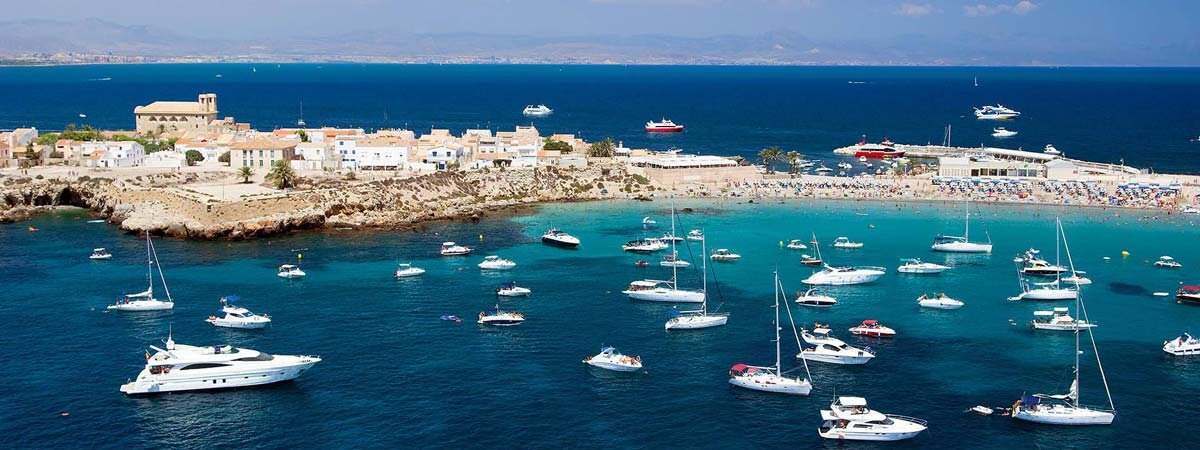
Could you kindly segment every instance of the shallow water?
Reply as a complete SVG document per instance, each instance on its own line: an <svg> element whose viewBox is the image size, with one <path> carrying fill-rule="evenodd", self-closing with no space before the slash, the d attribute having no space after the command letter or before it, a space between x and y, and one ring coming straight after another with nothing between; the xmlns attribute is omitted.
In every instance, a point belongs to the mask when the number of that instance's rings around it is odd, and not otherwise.
<svg viewBox="0 0 1200 450"><path fill-rule="evenodd" d="M641 236L640 219L648 214L668 225L668 203L604 202L546 205L527 215L464 223L434 223L419 232L347 232L303 233L249 242L155 240L177 308L171 313L119 314L102 312L106 302L144 287L144 242L74 211L45 215L31 223L41 231L28 233L25 224L0 225L0 324L6 331L0 339L0 433L18 448L97 446L127 448L238 447L695 448L877 448L873 445L825 442L816 435L820 410L836 395L861 395L880 411L925 418L932 428L919 438L887 447L1177 448L1189 435L1181 419L1199 414L1200 359L1172 358L1160 351L1161 342L1200 322L1200 309L1149 294L1195 281L1200 252L1195 225L1180 215L1141 220L1142 212L982 205L971 235L989 234L997 247L992 255L940 255L927 250L933 234L961 232L961 204L804 201L752 205L718 200L686 200L680 233L703 227L711 247L725 247L744 255L738 263L715 264L714 301L733 315L725 328L667 333L662 328L669 306L628 301L618 292L632 279L670 276L667 268L633 266L639 256L620 252L620 243ZM962 413L973 405L1006 406L1025 392L1064 392L1071 381L1071 334L1032 333L1025 325L1035 311L1057 305L1006 301L1018 291L1011 256L1033 245L1053 259L1053 219L1061 213L1076 265L1096 282L1084 292L1119 415L1113 427L1054 428ZM779 241L808 238L813 231L824 244L841 235L867 244L860 250L823 250L831 263L888 266L889 273L873 285L835 288L840 304L824 311L791 307L797 323L828 322L842 339L877 349L878 357L863 367L810 364L816 388L810 397L785 397L731 388L725 374L733 363L769 364L774 357L771 336L772 271L777 268L791 298L811 270L797 264L799 252L780 248ZM254 389L127 398L116 389L142 368L144 349L166 335L169 326L180 343L203 345L224 342L280 354L319 354L325 360L295 382ZM470 319L496 301L494 286L513 279L535 291L531 298L498 302L527 316L527 324L508 329L483 329L468 320L460 325L438 320L444 312ZM262 331L219 330L203 322L223 294L239 294L252 311L271 313L275 325ZM579 361L603 343L644 358L646 374L614 374L586 368ZM870 317L899 330L893 341L861 341L844 330ZM918 257L956 267L940 276L900 275L894 270L902 257ZM1106 404L1090 347L1083 356L1083 403ZM943 291L967 303L958 311L921 310L914 299L924 291ZM543 246L537 239L550 224L566 229L584 241L577 251ZM474 265L486 254L499 254L519 262L511 273L481 273ZM301 248L306 280L278 280L273 269L293 256ZM468 258L439 258L437 245L451 239L480 249ZM421 278L396 280L390 274L401 260L428 269ZM796 344L785 322L784 366L796 368ZM1151 262L1168 253L1186 265L1180 270L1155 269ZM100 245L116 255L111 261L91 262L85 256ZM699 270L680 271L685 286L697 286ZM681 254L699 253L695 243Z"/></svg>

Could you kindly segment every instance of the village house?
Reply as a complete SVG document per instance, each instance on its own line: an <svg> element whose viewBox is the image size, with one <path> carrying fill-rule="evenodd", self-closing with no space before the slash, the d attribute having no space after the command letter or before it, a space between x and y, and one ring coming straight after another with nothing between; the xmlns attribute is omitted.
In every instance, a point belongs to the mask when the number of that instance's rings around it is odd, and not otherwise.
<svg viewBox="0 0 1200 450"><path fill-rule="evenodd" d="M398 170L410 168L409 160L410 154L417 142L411 131L407 135L381 136L369 136L356 141L355 148L357 155L357 168L361 170Z"/></svg>
<svg viewBox="0 0 1200 450"><path fill-rule="evenodd" d="M273 137L261 137L250 140L233 144L230 155L230 160L231 167L250 167L256 169L268 169L275 163L281 160L292 161L296 155L297 142L277 139Z"/></svg>
<svg viewBox="0 0 1200 450"><path fill-rule="evenodd" d="M140 143L133 141L96 141L80 143L82 166L102 168L122 168L133 167L141 165L146 155L144 147Z"/></svg>

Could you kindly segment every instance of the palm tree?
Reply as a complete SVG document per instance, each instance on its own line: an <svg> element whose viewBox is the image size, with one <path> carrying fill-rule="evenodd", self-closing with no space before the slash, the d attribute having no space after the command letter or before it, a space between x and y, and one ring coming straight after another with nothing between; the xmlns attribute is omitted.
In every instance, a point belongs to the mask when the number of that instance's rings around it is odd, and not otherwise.
<svg viewBox="0 0 1200 450"><path fill-rule="evenodd" d="M767 167L768 172L772 172L772 163L780 159L784 153L778 146L772 146L761 150L758 155L763 164Z"/></svg>
<svg viewBox="0 0 1200 450"><path fill-rule="evenodd" d="M243 166L238 170L238 175L243 177L243 183L250 183L249 178L255 173L251 168L247 166Z"/></svg>
<svg viewBox="0 0 1200 450"><path fill-rule="evenodd" d="M294 187L298 177L290 165L290 161L286 160L279 160L274 163L271 169L266 176L266 180L273 181L276 187L280 189Z"/></svg>
<svg viewBox="0 0 1200 450"><path fill-rule="evenodd" d="M801 154L794 150L786 152L783 158L789 169L789 173L797 173L797 166L803 158Z"/></svg>

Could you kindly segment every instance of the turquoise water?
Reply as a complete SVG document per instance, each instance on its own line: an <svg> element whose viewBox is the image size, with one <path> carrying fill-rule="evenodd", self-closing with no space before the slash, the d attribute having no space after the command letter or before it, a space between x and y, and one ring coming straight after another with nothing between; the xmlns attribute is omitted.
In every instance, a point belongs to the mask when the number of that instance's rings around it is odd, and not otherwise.
<svg viewBox="0 0 1200 450"><path fill-rule="evenodd" d="M1182 422L1199 413L1200 359L1172 358L1160 351L1161 342L1200 323L1200 309L1151 295L1197 279L1200 250L1195 224L1180 216L1144 217L1142 212L983 205L972 235L990 234L997 247L992 255L940 255L927 250L933 234L961 232L961 204L791 201L765 204L680 200L695 212L681 214L682 229L704 228L712 247L725 247L744 255L740 262L715 265L714 297L731 316L728 326L700 331L664 332L667 305L630 302L618 292L634 279L669 276L666 268L634 266L639 256L620 252L620 243L643 235L639 220L648 214L668 224L668 203L604 202L545 205L528 214L469 223L433 223L416 232L347 232L303 233L250 242L155 241L178 307L171 313L109 314L102 307L118 295L144 287L143 241L75 211L42 216L31 223L41 231L28 233L25 224L0 225L0 327L0 431L16 448L117 447L610 448L877 448L873 445L825 442L816 435L819 412L836 395L865 395L878 410L928 419L931 429L916 439L888 448L1006 448L1034 446L1060 448L1176 448L1190 436ZM1025 325L1034 310L1055 306L1004 300L1018 291L1011 256L1033 245L1053 256L1055 215L1062 215L1076 265L1096 282L1084 292L1119 414L1112 427L1057 428L964 414L973 405L1006 406L1025 392L1062 392L1070 384L1071 334L1032 333ZM725 374L733 363L771 363L772 271L777 268L791 297L810 270L797 264L799 252L779 249L779 240L807 239L812 231L825 244L842 235L867 244L861 250L824 250L832 263L888 266L890 272L876 284L833 289L840 304L827 310L791 308L797 323L828 322L843 339L875 348L879 357L864 367L811 364L815 387L810 397L785 397L731 388ZM295 382L254 389L127 398L116 389L142 368L144 349L165 336L170 326L177 342L202 345L224 342L281 354L318 354L325 360ZM497 302L493 287L511 279L534 290L531 298L500 301L502 307L523 312L529 321L518 328L492 329L438 320L446 312L469 318ZM275 324L263 332L217 329L203 322L223 294L239 294L253 311L271 313ZM596 352L603 343L644 358L646 374L613 374L586 368L579 359ZM844 330L871 317L900 332L893 341L859 341ZM894 270L903 256L948 263L955 268L938 276L899 275ZM945 292L967 303L958 311L921 310L914 298L928 290ZM1090 348L1084 353L1083 403L1105 404ZM578 251L543 246L537 238L551 223L581 237ZM293 257L292 249L303 249L306 280L278 280L274 268ZM520 264L511 273L481 273L474 265L486 254L500 254ZM438 258L437 245L447 239L479 247L471 258ZM394 280L390 274L401 260L429 270L419 279ZM1154 269L1150 262L1166 253L1184 263L1182 270ZM795 368L796 343L784 327L784 365ZM94 263L85 257L94 246L109 247L114 260ZM697 286L698 269L681 271L685 286Z"/></svg>

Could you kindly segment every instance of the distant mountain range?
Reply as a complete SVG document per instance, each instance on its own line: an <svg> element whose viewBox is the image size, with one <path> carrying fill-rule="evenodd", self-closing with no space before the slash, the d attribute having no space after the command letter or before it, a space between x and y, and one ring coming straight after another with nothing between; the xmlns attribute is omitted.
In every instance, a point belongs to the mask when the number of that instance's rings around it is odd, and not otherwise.
<svg viewBox="0 0 1200 450"><path fill-rule="evenodd" d="M367 31L320 37L286 37L257 40L205 39L186 36L159 27L121 25L97 19L70 22L43 20L0 22L0 57L70 53L145 57L152 61L317 61L558 63L675 64L874 65L1091 65L1200 66L1200 46L1195 41L1172 47L1141 48L1123 43L1074 42L1059 40L1049 43L1018 35L969 35L952 39L915 35L901 36L885 40L861 40L817 41L795 32L770 32L754 36L685 37L664 35L543 37L473 33L417 34L389 31Z"/></svg>

